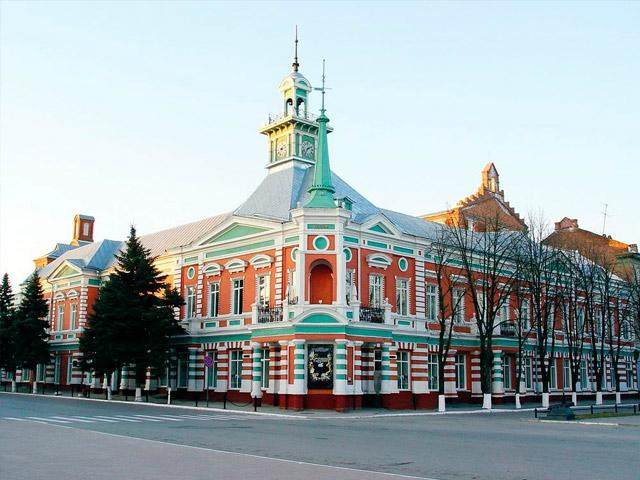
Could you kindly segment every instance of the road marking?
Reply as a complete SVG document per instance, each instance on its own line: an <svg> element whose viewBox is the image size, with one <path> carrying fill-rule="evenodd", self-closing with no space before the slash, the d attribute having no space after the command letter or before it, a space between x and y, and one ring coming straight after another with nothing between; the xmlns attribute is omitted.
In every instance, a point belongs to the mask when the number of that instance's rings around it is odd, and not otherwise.
<svg viewBox="0 0 640 480"><path fill-rule="evenodd" d="M86 417L74 418L59 416L54 416L50 418L65 420L66 420L84 423L96 423L92 420L88 420L84 419L81 419Z"/></svg>
<svg viewBox="0 0 640 480"><path fill-rule="evenodd" d="M156 419L159 421L163 421L165 420L179 422L183 420L171 418L166 417L156 416L137 414L132 415L137 418L141 417L144 419Z"/></svg>
<svg viewBox="0 0 640 480"><path fill-rule="evenodd" d="M25 417L27 418L44 422L52 422L66 424L72 423L71 422L63 420L57 420L49 418L35 417Z"/></svg>
<svg viewBox="0 0 640 480"><path fill-rule="evenodd" d="M33 420L28 419L24 418L10 417L4 417L5 420L9 420L20 421L37 423L51 426L51 424L43 421Z"/></svg>
<svg viewBox="0 0 640 480"><path fill-rule="evenodd" d="M161 422L162 420L147 418L143 418L125 415L118 415L113 417L117 419L123 418L121 419L131 419L135 420L139 422L143 421L156 422Z"/></svg>
<svg viewBox="0 0 640 480"><path fill-rule="evenodd" d="M98 421L112 423L117 423L117 420L115 420L107 419L110 417L102 418L98 418L98 416L89 417L81 416L74 416L74 418L81 419L86 419L86 421Z"/></svg>
<svg viewBox="0 0 640 480"><path fill-rule="evenodd" d="M107 418L112 418L116 420L119 420L127 422L137 423L141 423L141 420L137 419L125 418L127 417L121 416L115 416L111 417L104 417ZM98 417L102 417L100 416L95 416Z"/></svg>

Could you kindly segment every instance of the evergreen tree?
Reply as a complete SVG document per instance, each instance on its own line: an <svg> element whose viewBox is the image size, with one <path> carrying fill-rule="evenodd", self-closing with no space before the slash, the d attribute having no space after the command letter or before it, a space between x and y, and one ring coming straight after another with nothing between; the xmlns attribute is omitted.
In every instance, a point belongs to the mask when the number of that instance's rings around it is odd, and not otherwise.
<svg viewBox="0 0 640 480"><path fill-rule="evenodd" d="M46 330L49 326L45 319L48 312L48 306L43 294L38 273L34 272L28 279L24 289L22 299L16 313L11 330L12 334L13 354L14 352L16 366L31 368L32 376L35 368L38 364L47 364L50 360L48 338Z"/></svg>
<svg viewBox="0 0 640 480"><path fill-rule="evenodd" d="M2 282L0 286L0 367L8 371L13 371L15 364L13 357L12 332L12 325L15 315L15 309L13 303L14 297L7 272L2 277Z"/></svg>
<svg viewBox="0 0 640 480"><path fill-rule="evenodd" d="M181 306L184 302L179 293L165 284L165 279L153 264L154 260L137 237L135 228L131 227L130 234L123 252L116 256L118 265L101 290L80 343L85 368L100 374L108 374L125 365L134 364L138 386L144 382L147 367L151 367L157 373L166 366L169 354L171 336L183 332L174 316L174 308Z"/></svg>

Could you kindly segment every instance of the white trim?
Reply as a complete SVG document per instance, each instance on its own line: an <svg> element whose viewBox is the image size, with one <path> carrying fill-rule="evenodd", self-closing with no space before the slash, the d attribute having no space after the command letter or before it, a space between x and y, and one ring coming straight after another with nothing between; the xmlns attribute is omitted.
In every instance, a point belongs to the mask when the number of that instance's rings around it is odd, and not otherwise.
<svg viewBox="0 0 640 480"><path fill-rule="evenodd" d="M223 269L224 268L220 265L216 263L210 263L205 266L203 270L204 274L209 276L212 275L220 275Z"/></svg>
<svg viewBox="0 0 640 480"><path fill-rule="evenodd" d="M372 267L382 268L386 270L392 263L392 259L388 255L381 253L373 253L366 256L366 260L368 265Z"/></svg>
<svg viewBox="0 0 640 480"><path fill-rule="evenodd" d="M264 268L268 267L273 263L274 259L270 256L263 254L258 254L253 257L249 260L250 265L257 269L260 268Z"/></svg>
<svg viewBox="0 0 640 480"><path fill-rule="evenodd" d="M244 272L246 268L247 264L244 260L236 258L231 260L224 265L224 268L230 272L231 273Z"/></svg>

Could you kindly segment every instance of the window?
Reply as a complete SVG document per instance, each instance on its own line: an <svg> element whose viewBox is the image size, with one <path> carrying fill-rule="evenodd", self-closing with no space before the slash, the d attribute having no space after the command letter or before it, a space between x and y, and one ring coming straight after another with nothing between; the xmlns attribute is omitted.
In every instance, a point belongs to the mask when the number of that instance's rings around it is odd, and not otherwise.
<svg viewBox="0 0 640 480"><path fill-rule="evenodd" d="M218 367L218 351L210 351L205 354L212 359L212 366L205 368L206 371L205 376L206 374L207 389L215 389L217 385Z"/></svg>
<svg viewBox="0 0 640 480"><path fill-rule="evenodd" d="M378 308L382 307L383 291L383 282L382 284L383 277L379 275L369 275L369 306Z"/></svg>
<svg viewBox="0 0 640 480"><path fill-rule="evenodd" d="M409 390L409 351L397 351L397 386L399 390Z"/></svg>
<svg viewBox="0 0 640 480"><path fill-rule="evenodd" d="M186 319L193 318L195 315L195 287L189 285L186 289Z"/></svg>
<svg viewBox="0 0 640 480"><path fill-rule="evenodd" d="M409 293L409 287L408 280L404 279L398 279L396 282L396 306L398 315L405 316L409 314L409 301L408 297Z"/></svg>
<svg viewBox="0 0 640 480"><path fill-rule="evenodd" d="M76 328L77 312L77 304L74 303L70 305L70 316L69 329L71 330L75 330Z"/></svg>
<svg viewBox="0 0 640 480"><path fill-rule="evenodd" d="M454 323L461 324L464 319L464 289L460 288L454 288L452 293L453 297L453 302L452 309L456 309L454 313L453 318Z"/></svg>
<svg viewBox="0 0 640 480"><path fill-rule="evenodd" d="M58 355L55 356L54 367L54 381L55 385L60 383L61 357Z"/></svg>
<svg viewBox="0 0 640 480"><path fill-rule="evenodd" d="M83 223L83 236L88 236L89 234L89 223Z"/></svg>
<svg viewBox="0 0 640 480"><path fill-rule="evenodd" d="M531 390L533 388L532 361L533 360L529 357L523 359L523 364L524 368L523 370L524 376L525 386L527 390Z"/></svg>
<svg viewBox="0 0 640 480"><path fill-rule="evenodd" d="M587 362L586 360L582 360L580 366L580 382L581 390L586 390L590 389L590 384L589 380Z"/></svg>
<svg viewBox="0 0 640 480"><path fill-rule="evenodd" d="M270 356L269 358L270 353L269 349L263 349L261 359L261 376L262 388L269 388Z"/></svg>
<svg viewBox="0 0 640 480"><path fill-rule="evenodd" d="M265 307L269 306L270 292L270 279L268 275L263 275L258 277L257 282L257 299L258 305Z"/></svg>
<svg viewBox="0 0 640 480"><path fill-rule="evenodd" d="M600 337L602 333L602 313L599 309L595 311L594 326L595 336Z"/></svg>
<svg viewBox="0 0 640 480"><path fill-rule="evenodd" d="M243 297L244 281L242 278L232 279L232 314L238 315L242 313L243 309Z"/></svg>
<svg viewBox="0 0 640 480"><path fill-rule="evenodd" d="M570 390L571 388L571 376L570 361L568 358L564 358L566 359L563 359L563 386L564 390Z"/></svg>
<svg viewBox="0 0 640 480"><path fill-rule="evenodd" d="M521 328L525 333L530 327L529 323L530 321L530 304L528 299L523 299L521 306Z"/></svg>
<svg viewBox="0 0 640 480"><path fill-rule="evenodd" d="M182 352L178 358L178 388L187 388L188 384L188 355L186 352Z"/></svg>
<svg viewBox="0 0 640 480"><path fill-rule="evenodd" d="M430 390L438 391L439 387L439 369L438 354L430 354L428 358L428 380L429 384L428 386Z"/></svg>
<svg viewBox="0 0 640 480"><path fill-rule="evenodd" d="M432 321L437 320L437 300L438 302L437 293L437 286L432 284L426 284L426 312L427 320Z"/></svg>
<svg viewBox="0 0 640 480"><path fill-rule="evenodd" d="M509 300L507 297L502 303L500 307L499 315L500 317L500 321L505 322L509 320Z"/></svg>
<svg viewBox="0 0 640 480"><path fill-rule="evenodd" d="M374 349L374 371L377 372L381 372L382 370L382 352L380 349L376 349L375 351Z"/></svg>
<svg viewBox="0 0 640 480"><path fill-rule="evenodd" d="M57 330L59 331L63 330L64 326L64 311L65 309L63 304L59 304L58 306L57 321Z"/></svg>
<svg viewBox="0 0 640 480"><path fill-rule="evenodd" d="M25 367L22 367L21 370L21 381L25 382L28 381L29 381L30 373L29 369Z"/></svg>
<svg viewBox="0 0 640 480"><path fill-rule="evenodd" d="M208 299L209 317L217 317L219 309L219 303L220 285L217 281L213 283L209 283L208 288Z"/></svg>
<svg viewBox="0 0 640 480"><path fill-rule="evenodd" d="M36 381L40 382L44 382L45 378L46 368L44 364L38 364L36 368Z"/></svg>
<svg viewBox="0 0 640 480"><path fill-rule="evenodd" d="M505 390L512 389L512 357L505 354L503 361L503 384Z"/></svg>
<svg viewBox="0 0 640 480"><path fill-rule="evenodd" d="M633 362L630 358L626 362L626 368L627 388L630 389L634 389L635 387L635 379L633 373Z"/></svg>
<svg viewBox="0 0 640 480"><path fill-rule="evenodd" d="M72 383L73 369L73 362L71 357L68 357L67 362L66 384L69 385Z"/></svg>
<svg viewBox="0 0 640 480"><path fill-rule="evenodd" d="M580 336L585 334L586 333L584 327L585 316L585 312L584 307L578 307L577 309L576 318L577 316L576 323L576 333Z"/></svg>
<svg viewBox="0 0 640 480"><path fill-rule="evenodd" d="M352 270L347 270L346 273L345 279L345 283L346 301L348 305L350 305L352 300L353 287L354 271Z"/></svg>
<svg viewBox="0 0 640 480"><path fill-rule="evenodd" d="M455 362L456 384L456 389L462 390L466 388L466 356L463 354L457 354L455 357Z"/></svg>
<svg viewBox="0 0 640 480"><path fill-rule="evenodd" d="M550 389L557 389L557 377L556 360L552 358L549 362L549 385Z"/></svg>
<svg viewBox="0 0 640 480"><path fill-rule="evenodd" d="M230 353L230 358L229 381L230 389L240 389L242 381L242 350L231 350Z"/></svg>

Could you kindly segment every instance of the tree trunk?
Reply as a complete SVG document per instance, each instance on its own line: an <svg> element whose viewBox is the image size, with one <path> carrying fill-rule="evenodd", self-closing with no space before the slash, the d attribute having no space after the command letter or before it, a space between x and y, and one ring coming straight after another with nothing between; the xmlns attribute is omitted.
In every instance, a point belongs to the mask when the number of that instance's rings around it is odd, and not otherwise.
<svg viewBox="0 0 640 480"><path fill-rule="evenodd" d="M575 387L572 391L572 402L574 406L576 406L578 405L577 398L577 393Z"/></svg>
<svg viewBox="0 0 640 480"><path fill-rule="evenodd" d="M445 412L446 408L446 399L445 395L441 394L439 394L438 397L438 411L441 412Z"/></svg>
<svg viewBox="0 0 640 480"><path fill-rule="evenodd" d="M135 397L134 401L137 402L142 402L142 388L138 386L138 387L135 388Z"/></svg>
<svg viewBox="0 0 640 480"><path fill-rule="evenodd" d="M491 394L484 393L483 396L483 404L482 408L484 409L491 410L492 408L492 398Z"/></svg>
<svg viewBox="0 0 640 480"><path fill-rule="evenodd" d="M520 393L516 393L515 396L515 407L516 409L520 409L521 408Z"/></svg>
<svg viewBox="0 0 640 480"><path fill-rule="evenodd" d="M542 395L542 407L545 408L549 408L549 392L543 392Z"/></svg>
<svg viewBox="0 0 640 480"><path fill-rule="evenodd" d="M602 405L603 403L603 395L602 391L598 390L596 393L596 404L598 405Z"/></svg>

